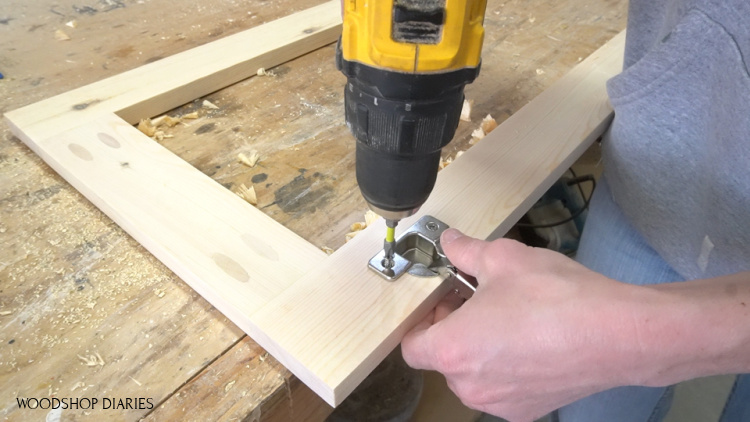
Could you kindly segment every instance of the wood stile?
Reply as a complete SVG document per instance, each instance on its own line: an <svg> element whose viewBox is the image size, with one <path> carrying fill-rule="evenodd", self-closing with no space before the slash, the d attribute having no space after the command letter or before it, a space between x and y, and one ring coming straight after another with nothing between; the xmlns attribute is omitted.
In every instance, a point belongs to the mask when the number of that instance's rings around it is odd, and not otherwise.
<svg viewBox="0 0 750 422"><path fill-rule="evenodd" d="M141 117L153 116L254 74L259 67L270 67L334 41L340 31L339 1L334 1L5 114L15 134L78 190L289 369L327 402L336 407L399 342L405 332L451 288L441 279L406 276L389 283L367 269L366 263L381 247L384 224L381 219L329 257L132 127ZM435 190L419 215L400 224L407 228L417 217L429 213L472 236L483 238L501 236L607 127L611 114L603 84L620 70L624 39L621 33L514 115L440 174ZM261 45L220 64L220 58L235 45L247 46L254 30L264 34ZM192 70L178 79L172 74L174 67Z"/></svg>

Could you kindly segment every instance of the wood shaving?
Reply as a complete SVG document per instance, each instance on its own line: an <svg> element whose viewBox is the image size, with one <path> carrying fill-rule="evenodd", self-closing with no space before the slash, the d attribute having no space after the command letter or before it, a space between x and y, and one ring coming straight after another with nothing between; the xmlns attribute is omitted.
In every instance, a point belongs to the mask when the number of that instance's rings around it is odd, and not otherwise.
<svg viewBox="0 0 750 422"><path fill-rule="evenodd" d="M170 128L174 127L181 122L179 118L174 118L170 116L166 115L161 116L156 118L152 120L152 124L156 127L166 126Z"/></svg>
<svg viewBox="0 0 750 422"><path fill-rule="evenodd" d="M460 120L468 122L472 121L471 120L471 113L474 100L468 100L464 99L464 100L460 116Z"/></svg>
<svg viewBox="0 0 750 422"><path fill-rule="evenodd" d="M68 22L65 25L69 27L74 29L77 28L78 24L76 20L72 20Z"/></svg>
<svg viewBox="0 0 750 422"><path fill-rule="evenodd" d="M202 107L207 109L211 109L215 110L219 109L219 107L207 100L204 100L202 103Z"/></svg>
<svg viewBox="0 0 750 422"><path fill-rule="evenodd" d="M97 351L96 353L92 354L87 357L81 356L82 355L77 355L79 359L83 361L86 365L87 366L91 367L96 366L102 366L102 367L106 364Z"/></svg>
<svg viewBox="0 0 750 422"><path fill-rule="evenodd" d="M232 382L227 383L224 389L225 393L226 392L230 391L236 382L236 380L230 381Z"/></svg>
<svg viewBox="0 0 750 422"><path fill-rule="evenodd" d="M320 248L322 249L320 250L324 251L327 255L330 255L334 253L334 250L332 248L325 246L324 246Z"/></svg>
<svg viewBox="0 0 750 422"><path fill-rule="evenodd" d="M0 311L0 316L7 316L12 314L12 311Z"/></svg>
<svg viewBox="0 0 750 422"><path fill-rule="evenodd" d="M163 131L158 130L154 132L153 138L158 141L162 141L165 139L166 135Z"/></svg>
<svg viewBox="0 0 750 422"><path fill-rule="evenodd" d="M66 41L72 39L63 31L58 29L58 30L55 31L54 36L56 40L61 41Z"/></svg>
<svg viewBox="0 0 750 422"><path fill-rule="evenodd" d="M489 114L482 120L481 125L481 127L485 134L488 134L495 129L498 125L494 118Z"/></svg>
<svg viewBox="0 0 750 422"><path fill-rule="evenodd" d="M275 77L276 75L275 73L270 71L266 71L265 68L259 68L256 73L258 77L259 76L264 76Z"/></svg>
<svg viewBox="0 0 750 422"><path fill-rule="evenodd" d="M455 158L448 157L444 159L441 158L441 161L439 165L439 169L441 170L448 166L449 165L454 161L460 157L465 151L461 150L456 153Z"/></svg>
<svg viewBox="0 0 750 422"><path fill-rule="evenodd" d="M128 377L139 386L142 386L142 383L137 380L131 376Z"/></svg>
<svg viewBox="0 0 750 422"><path fill-rule="evenodd" d="M156 290L155 288L154 293L157 297L162 298L165 296L165 291L157 289Z"/></svg>
<svg viewBox="0 0 750 422"><path fill-rule="evenodd" d="M541 75L545 73L545 71L543 69L539 68L535 70L537 75Z"/></svg>
<svg viewBox="0 0 750 422"><path fill-rule="evenodd" d="M197 111L189 113L188 113L182 116L181 115L181 119L195 119L199 118L199 115Z"/></svg>
<svg viewBox="0 0 750 422"><path fill-rule="evenodd" d="M489 133L497 127L498 125L494 118L489 114L482 120L479 128L478 128L472 132L472 139L470 140L470 144L474 144L485 137Z"/></svg>
<svg viewBox="0 0 750 422"><path fill-rule="evenodd" d="M85 387L87 385L83 382L80 381L76 383L70 391L72 392L79 388Z"/></svg>
<svg viewBox="0 0 750 422"><path fill-rule="evenodd" d="M368 210L365 214L365 220L366 226L369 226L379 219L380 217L378 214L371 210Z"/></svg>
<svg viewBox="0 0 750 422"><path fill-rule="evenodd" d="M484 138L486 135L484 131L481 127L479 127L473 131L471 135L472 139L468 142L472 145L476 143L480 140Z"/></svg>
<svg viewBox="0 0 750 422"><path fill-rule="evenodd" d="M381 217L371 210L368 210L365 214L365 222L359 222L353 223L350 227L350 232L346 234L345 241L347 242L354 238L357 234L379 219Z"/></svg>
<svg viewBox="0 0 750 422"><path fill-rule="evenodd" d="M258 162L260 157L257 151L253 150L251 152L249 157L243 153L238 154L238 160L243 164L251 168L255 166Z"/></svg>
<svg viewBox="0 0 750 422"><path fill-rule="evenodd" d="M150 137L153 137L156 131L156 127L152 123L151 119L145 118L147 119L141 119L137 127L140 131Z"/></svg>
<svg viewBox="0 0 750 422"><path fill-rule="evenodd" d="M247 187L242 183L238 189L237 194L249 203L253 205L257 205L257 196L255 191L254 186Z"/></svg>

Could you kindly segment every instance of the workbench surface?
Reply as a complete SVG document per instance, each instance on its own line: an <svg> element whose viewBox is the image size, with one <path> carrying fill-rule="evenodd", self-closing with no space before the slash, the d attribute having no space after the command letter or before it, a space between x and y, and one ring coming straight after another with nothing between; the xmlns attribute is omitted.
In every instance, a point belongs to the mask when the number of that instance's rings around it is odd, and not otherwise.
<svg viewBox="0 0 750 422"><path fill-rule="evenodd" d="M322 420L332 410L284 368L43 163L4 124L0 126L0 417L4 420L40 420L60 414L62 420ZM169 115L180 116L196 111L199 116L167 130L163 145L235 193L241 184L256 187L259 208L318 247L339 248L352 223L363 221L366 208L354 180L354 141L343 123L343 76L335 69L332 44L256 76L174 110ZM5 112L318 4L321 0L213 0L201 2L177 2L166 0L4 0L0 8L0 112ZM479 79L465 91L474 104L471 123L462 122L444 158L470 147L471 133L488 112L500 123L626 26L626 0L513 0L488 2L482 68ZM17 398L98 398L94 410L19 410ZM236 156L256 150L261 160L253 169L239 163ZM217 108L203 106L206 99Z"/></svg>

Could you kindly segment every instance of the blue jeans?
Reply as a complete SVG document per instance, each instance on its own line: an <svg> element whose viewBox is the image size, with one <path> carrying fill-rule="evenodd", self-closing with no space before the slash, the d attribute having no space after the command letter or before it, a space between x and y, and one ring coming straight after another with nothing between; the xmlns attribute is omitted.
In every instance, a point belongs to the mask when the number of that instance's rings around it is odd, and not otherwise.
<svg viewBox="0 0 750 422"><path fill-rule="evenodd" d="M588 268L614 279L627 283L641 285L681 281L685 280L671 268L645 241L627 221L618 206L614 203L606 180L602 179L593 196L576 259ZM659 422L664 418L671 405L674 387L637 387L627 386L604 391L585 398L559 409L552 417L552 421L563 422ZM735 422L750 421L750 375L738 376L720 422Z"/></svg>

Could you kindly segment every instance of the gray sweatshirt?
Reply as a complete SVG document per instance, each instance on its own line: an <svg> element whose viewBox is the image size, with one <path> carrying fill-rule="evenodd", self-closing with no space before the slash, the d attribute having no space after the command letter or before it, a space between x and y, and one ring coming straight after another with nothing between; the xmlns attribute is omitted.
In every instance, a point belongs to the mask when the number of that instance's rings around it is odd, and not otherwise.
<svg viewBox="0 0 750 422"><path fill-rule="evenodd" d="M615 119L603 143L605 174L615 200L630 221L656 251L679 273L688 279L703 278L750 270L750 73L750 0L631 0L624 72L608 82L608 90L615 113Z"/></svg>

